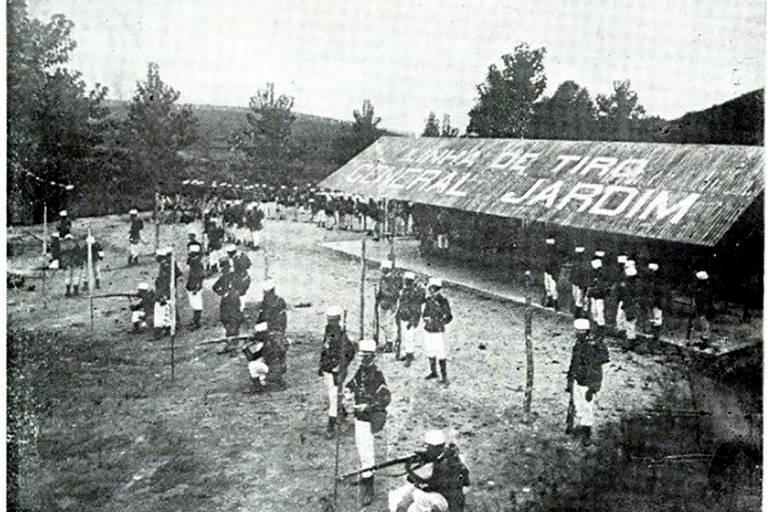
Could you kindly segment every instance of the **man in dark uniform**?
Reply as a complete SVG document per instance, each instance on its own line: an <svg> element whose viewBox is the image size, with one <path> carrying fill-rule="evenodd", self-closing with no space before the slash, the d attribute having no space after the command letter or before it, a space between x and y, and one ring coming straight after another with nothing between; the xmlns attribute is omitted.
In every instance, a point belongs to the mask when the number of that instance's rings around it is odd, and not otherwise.
<svg viewBox="0 0 768 512"><path fill-rule="evenodd" d="M252 388L255 393L260 393L270 388L278 390L286 389L283 377L287 369L286 359L288 346L284 337L279 333L269 330L265 321L256 325L252 336L243 351L248 361L248 367L251 378Z"/></svg>
<svg viewBox="0 0 768 512"><path fill-rule="evenodd" d="M61 245L61 267L65 272L66 297L70 297L79 295L80 268L82 263L82 252L80 247L74 237L71 233L67 233L63 238Z"/></svg>
<svg viewBox="0 0 768 512"><path fill-rule="evenodd" d="M227 254L230 260L231 266L236 273L247 273L249 268L251 267L251 261L245 253L238 251L236 246L233 244L229 244L226 249Z"/></svg>
<svg viewBox="0 0 768 512"><path fill-rule="evenodd" d="M391 400L391 395L382 372L375 364L376 344L373 339L365 339L360 341L359 347L362 357L360 365L351 380L346 384L345 393L347 400L354 398L355 432L355 442L359 456L361 469L369 468L375 464L375 458L374 435L382 430L386 421L386 408ZM362 488L362 505L367 506L373 501L374 489L374 481L373 472L367 471L361 474L360 484Z"/></svg>
<svg viewBox="0 0 768 512"><path fill-rule="evenodd" d="M167 247L156 250L156 258L159 264L158 275L155 281L155 287L154 291L155 299L155 304L153 317L154 323L154 332L155 338L159 338L163 335L170 335L171 326L171 322L177 321L177 318L172 318L170 305L171 295L170 282L171 284L171 248ZM174 262L174 282L178 280L181 276L181 271L178 266Z"/></svg>
<svg viewBox="0 0 768 512"><path fill-rule="evenodd" d="M658 275L659 265L652 259L648 264L648 270L644 275L643 298L643 307L644 315L650 327L650 331L654 342L658 342L660 335L663 319L663 313L665 298L664 289L664 285Z"/></svg>
<svg viewBox="0 0 768 512"><path fill-rule="evenodd" d="M714 303L712 291L710 284L708 271L702 270L698 270L695 274L691 292L693 298L694 312L693 316L701 331L699 342L696 343L700 348L708 348L711 334L711 322L714 316Z"/></svg>
<svg viewBox="0 0 768 512"><path fill-rule="evenodd" d="M215 219L211 219L208 237L208 246L210 267L210 271L213 275L219 271L219 261L226 255L222 253L222 248L224 237L224 230Z"/></svg>
<svg viewBox="0 0 768 512"><path fill-rule="evenodd" d="M553 307L556 312L558 309L558 299L557 280L560 270L560 259L555 239L550 237L546 239L544 270L544 281L545 295L542 304L545 307Z"/></svg>
<svg viewBox="0 0 768 512"><path fill-rule="evenodd" d="M605 299L610 289L610 284L607 276L603 271L602 258L600 255L601 251L596 251L591 263L592 271L589 286L586 293L589 304L590 317L592 321L594 333L598 338L604 336L605 320Z"/></svg>
<svg viewBox="0 0 768 512"><path fill-rule="evenodd" d="M379 310L379 318L380 334L378 342L380 343L380 350L387 353L391 353L393 349L393 342L396 336L397 328L395 315L397 302L401 286L401 278L394 272L392 261L387 259L381 262L381 275L376 300Z"/></svg>
<svg viewBox="0 0 768 512"><path fill-rule="evenodd" d="M135 209L131 209L129 213L130 220L129 237L129 246L128 265L138 264L139 248L140 248L139 244L141 240L141 232L144 226L143 221L138 216L138 211Z"/></svg>
<svg viewBox="0 0 768 512"><path fill-rule="evenodd" d="M400 292L397 304L396 313L396 319L400 324L401 340L405 354L403 358L406 367L409 367L414 359L415 342L414 342L415 334L421 318L421 309L425 299L425 293L422 287L417 284L415 280L415 275L411 272L406 272L403 277L403 287Z"/></svg>
<svg viewBox="0 0 768 512"><path fill-rule="evenodd" d="M566 391L570 393L572 405L574 409L573 426L567 425L566 432L581 438L583 445L591 444L591 433L594 422L595 398L601 387L602 379L602 365L609 361L609 355L608 350L602 338L591 336L589 331L590 323L588 319L576 319L573 324L576 331L576 341L573 347L571 360L567 376L567 382Z"/></svg>
<svg viewBox="0 0 768 512"><path fill-rule="evenodd" d="M276 294L274 281L268 280L262 285L263 293L263 298L259 312L257 322L267 322L270 331L278 332L284 335L287 328L287 306L285 300Z"/></svg>
<svg viewBox="0 0 768 512"><path fill-rule="evenodd" d="M590 282L590 265L589 260L585 254L585 249L582 245L574 248L574 259L571 276L573 305L573 313L575 317L585 317L588 306L585 294Z"/></svg>
<svg viewBox="0 0 768 512"><path fill-rule="evenodd" d="M63 240L66 235L71 233L72 223L70 219L66 210L61 210L59 213L59 221L57 229L59 233L59 237Z"/></svg>
<svg viewBox="0 0 768 512"><path fill-rule="evenodd" d="M350 341L341 323L343 312L342 308L338 306L332 306L326 311L327 323L325 328L318 372L318 376L323 377L326 388L329 403L328 410L328 422L326 430L326 435L329 439L334 437L338 410L337 395L339 382L345 381L347 368L353 359L357 349L356 345Z"/></svg>
<svg viewBox="0 0 768 512"><path fill-rule="evenodd" d="M138 295L141 301L130 306L132 313L131 317L133 333L139 333L145 328L152 319L155 301L153 292L148 284L143 282L138 284Z"/></svg>
<svg viewBox="0 0 768 512"><path fill-rule="evenodd" d="M426 450L405 463L408 484L390 492L389 497L389 510L393 512L400 510L417 511L426 510L432 512L463 512L465 503L464 488L470 486L469 471L460 454L457 446L453 443L447 444L442 430L432 430L425 433ZM417 469L431 464L431 472L428 478L417 473Z"/></svg>
<svg viewBox="0 0 768 512"><path fill-rule="evenodd" d="M186 287L189 303L193 313L192 323L195 330L201 328L201 320L203 309L203 281L205 277L205 270L202 263L202 253L200 244L193 244L188 246L188 258L187 263L189 268L189 272Z"/></svg>
<svg viewBox="0 0 768 512"><path fill-rule="evenodd" d="M57 269L61 268L61 240L58 231L53 231L50 236L51 236L49 249L51 254L51 260L48 266L49 269Z"/></svg>
<svg viewBox="0 0 768 512"><path fill-rule="evenodd" d="M449 383L447 375L447 350L444 337L445 333L445 326L452 321L452 314L449 302L441 293L442 285L442 280L437 278L430 278L427 287L428 293L422 308L421 316L424 322L424 340L425 352L430 362L430 372L425 379L437 379L437 362L439 362L442 377L441 381L445 386Z"/></svg>
<svg viewBox="0 0 768 512"><path fill-rule="evenodd" d="M221 297L220 308L220 320L224 327L226 337L238 336L240 325L243 320L241 308L241 285L237 276L231 267L231 264L228 258L222 258L219 263L221 268L222 274L214 284L212 290ZM231 340L218 353L224 353L232 351L236 348L238 344L236 340Z"/></svg>
<svg viewBox="0 0 768 512"><path fill-rule="evenodd" d="M622 333L624 340L623 348L626 350L632 350L636 348L637 326L637 320L640 315L640 309L641 291L637 276L636 264L634 260L627 260L624 265L624 278L619 283L616 290L618 303L617 314L617 328L620 321L621 328L620 333Z"/></svg>

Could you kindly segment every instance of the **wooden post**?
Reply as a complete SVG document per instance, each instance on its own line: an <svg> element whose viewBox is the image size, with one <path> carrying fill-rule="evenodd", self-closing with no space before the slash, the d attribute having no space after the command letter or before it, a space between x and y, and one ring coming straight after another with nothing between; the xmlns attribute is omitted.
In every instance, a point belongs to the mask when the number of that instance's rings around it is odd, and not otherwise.
<svg viewBox="0 0 768 512"><path fill-rule="evenodd" d="M44 201L43 208L43 251L42 282L43 309L47 309L47 270L48 266L47 249L47 203Z"/></svg>
<svg viewBox="0 0 768 512"><path fill-rule="evenodd" d="M170 328L171 356L171 380L174 381L175 375L175 359L174 354L176 325L176 304L175 265L176 267L174 250L171 250L170 269L170 281L169 285L170 295L169 299L170 301L170 310L171 324Z"/></svg>
<svg viewBox="0 0 768 512"><path fill-rule="evenodd" d="M361 270L360 293L360 339L363 339L365 330L364 325L365 297L365 286L366 264L366 239L362 238L361 261Z"/></svg>
<svg viewBox="0 0 768 512"><path fill-rule="evenodd" d="M338 482L339 462L340 440L340 424L338 411L340 410L343 397L343 381L346 374L346 362L344 356L344 342L346 331L347 311L344 309L342 320L342 333L338 356L339 366L337 384L337 416L335 426L335 458L334 477L333 500L333 510L337 511L337 500Z"/></svg>
<svg viewBox="0 0 768 512"><path fill-rule="evenodd" d="M531 275L530 271L526 271L525 276L525 286L526 290L524 320L524 329L526 360L526 382L523 407L524 409L525 422L529 424L530 420L533 382L534 378L534 368L532 335L532 312L530 292L531 284Z"/></svg>
<svg viewBox="0 0 768 512"><path fill-rule="evenodd" d="M87 271L90 312L90 325L91 335L94 331L94 320L93 297L94 284L93 273L93 254L92 250L93 240L90 227L88 225L86 242L87 246Z"/></svg>
<svg viewBox="0 0 768 512"><path fill-rule="evenodd" d="M160 228L159 207L158 203L159 199L159 193L156 187L154 199L154 204L155 230L155 253L159 248Z"/></svg>

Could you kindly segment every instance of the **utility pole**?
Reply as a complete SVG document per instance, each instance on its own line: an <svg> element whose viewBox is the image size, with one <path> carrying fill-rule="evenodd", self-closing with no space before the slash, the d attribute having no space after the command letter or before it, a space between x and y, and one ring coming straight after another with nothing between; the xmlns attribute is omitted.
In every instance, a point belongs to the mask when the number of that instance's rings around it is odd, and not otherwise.
<svg viewBox="0 0 768 512"><path fill-rule="evenodd" d="M534 375L533 345L532 338L532 312L530 291L531 289L531 275L530 271L525 271L525 299L524 322L525 352L526 350L526 382L523 409L524 409L525 423L530 423L531 419L531 406Z"/></svg>

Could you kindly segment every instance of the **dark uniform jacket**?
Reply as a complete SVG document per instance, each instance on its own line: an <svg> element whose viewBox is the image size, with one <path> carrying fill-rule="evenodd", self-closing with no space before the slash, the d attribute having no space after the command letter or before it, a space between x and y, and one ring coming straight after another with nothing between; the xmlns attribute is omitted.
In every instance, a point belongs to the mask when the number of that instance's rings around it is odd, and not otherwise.
<svg viewBox="0 0 768 512"><path fill-rule="evenodd" d="M142 220L138 218L131 220L129 235L129 242L134 244L139 242L140 238L141 230L143 229L144 225Z"/></svg>
<svg viewBox="0 0 768 512"><path fill-rule="evenodd" d="M51 237L50 244L50 248L51 256L53 260L59 260L61 256L61 239L58 237Z"/></svg>
<svg viewBox="0 0 768 512"><path fill-rule="evenodd" d="M258 316L257 323L266 322L268 326L268 330L279 332L285 334L287 327L287 306L285 300L280 297L273 292L265 293Z"/></svg>
<svg viewBox="0 0 768 512"><path fill-rule="evenodd" d="M691 290L695 308L696 316L703 316L710 320L714 314L714 303L712 291L709 280L703 280L695 279Z"/></svg>
<svg viewBox="0 0 768 512"><path fill-rule="evenodd" d="M239 252L232 258L232 267L236 273L242 273L247 272L251 265L251 261L245 253Z"/></svg>
<svg viewBox="0 0 768 512"><path fill-rule="evenodd" d="M205 276L205 271L200 257L188 259L189 273L186 285L186 289L192 292L196 292L202 289Z"/></svg>
<svg viewBox="0 0 768 512"><path fill-rule="evenodd" d="M71 220L68 218L61 218L58 224L58 230L60 238L62 239L71 232Z"/></svg>
<svg viewBox="0 0 768 512"><path fill-rule="evenodd" d="M465 500L463 487L470 486L469 471L459 456L458 448L451 443L438 458L432 464L432 472L429 478L423 478L412 471L410 463L406 465L409 481L420 484L419 486L423 491L439 493L447 500L449 512L459 512L464 510Z"/></svg>
<svg viewBox="0 0 768 512"><path fill-rule="evenodd" d="M636 276L630 276L619 282L616 292L617 301L621 301L624 312L627 320L632 321L638 316L640 307L641 292L638 280Z"/></svg>
<svg viewBox="0 0 768 512"><path fill-rule="evenodd" d="M422 304L425 302L425 293L422 287L415 283L412 285L401 289L398 305L397 316L398 321L404 321L413 324L409 327L415 327L420 322Z"/></svg>
<svg viewBox="0 0 768 512"><path fill-rule="evenodd" d="M224 236L224 229L217 225L213 225L210 230L209 235L209 250L219 250L222 248L222 244Z"/></svg>
<svg viewBox="0 0 768 512"><path fill-rule="evenodd" d="M452 321L452 314L448 300L441 294L437 294L430 296L428 295L425 300L422 315L424 322L424 327L427 332L443 332L446 325Z"/></svg>
<svg viewBox="0 0 768 512"><path fill-rule="evenodd" d="M665 300L663 283L656 273L658 272L648 271L645 275L643 282L642 292L644 305L645 309L650 310L655 307L655 308L664 309L664 300Z"/></svg>
<svg viewBox="0 0 768 512"><path fill-rule="evenodd" d="M607 278L607 277L602 268L592 269L591 277L587 297L595 299L604 299L610 291L611 285Z"/></svg>
<svg viewBox="0 0 768 512"><path fill-rule="evenodd" d="M131 311L143 311L145 314L145 321L152 317L154 312L154 305L155 299L154 294L151 290L147 290L141 297L139 302L131 306Z"/></svg>
<svg viewBox="0 0 768 512"><path fill-rule="evenodd" d="M588 336L582 340L577 340L572 350L572 356L567 376L569 387L573 381L577 382L579 385L588 387L595 392L599 391L602 380L602 365L609 361L609 355L607 347L602 340Z"/></svg>
<svg viewBox="0 0 768 512"><path fill-rule="evenodd" d="M394 307L397 301L401 287L401 277L393 270L386 275L382 275L380 281L377 299L380 307L383 309L390 309Z"/></svg>
<svg viewBox="0 0 768 512"><path fill-rule="evenodd" d="M545 253L544 272L550 274L557 281L561 264L560 260L560 256L556 247L557 246L547 245L545 248Z"/></svg>
<svg viewBox="0 0 768 512"><path fill-rule="evenodd" d="M60 248L61 252L60 268L65 269L80 265L81 261L81 250L75 239L62 239Z"/></svg>
<svg viewBox="0 0 768 512"><path fill-rule="evenodd" d="M572 284L582 289L582 290L588 287L590 283L591 271L590 261L586 257L577 255L572 268L571 279Z"/></svg>
<svg viewBox="0 0 768 512"><path fill-rule="evenodd" d="M171 268L169 262L164 262L160 264L158 276L155 280L155 296L158 301L164 301L170 299L170 280ZM175 265L175 282L182 276L181 271L177 265Z"/></svg>
<svg viewBox="0 0 768 512"><path fill-rule="evenodd" d="M371 422L374 433L383 428L387 407L391 400L391 395L382 372L375 363L366 366L361 365L353 377L346 386L354 395L354 401L356 405L367 404L367 408L363 410L355 410L355 416L356 420ZM373 428L375 423L381 424L375 425L378 429Z"/></svg>
<svg viewBox="0 0 768 512"><path fill-rule="evenodd" d="M221 275L214 284L212 290L221 297L220 310L220 319L222 323L242 321L242 313L240 310L240 298L243 293L241 281L234 272L228 272Z"/></svg>
<svg viewBox="0 0 768 512"><path fill-rule="evenodd" d="M318 374L327 373L334 373L336 383L339 375L343 381L346 373L346 369L353 359L356 352L356 346L351 341L338 323L328 323L325 328ZM343 369L340 365L342 356L344 363ZM337 372L342 369L341 375Z"/></svg>

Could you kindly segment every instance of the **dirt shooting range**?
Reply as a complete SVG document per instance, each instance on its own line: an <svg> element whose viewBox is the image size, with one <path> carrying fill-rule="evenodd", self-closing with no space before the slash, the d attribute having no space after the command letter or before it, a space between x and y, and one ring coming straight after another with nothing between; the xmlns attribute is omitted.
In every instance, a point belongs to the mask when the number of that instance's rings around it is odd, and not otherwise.
<svg viewBox="0 0 768 512"><path fill-rule="evenodd" d="M189 4L10 0L8 6L7 451L8 510L125 511L221 510L282 512L652 510L760 511L763 485L764 76L755 82L753 70L765 59L764 38L753 30L758 9L747 2L726 9L710 0L682 9L678 3L602 6L597 10L558 0L495 2L358 3L351 7L235 2Z"/></svg>

